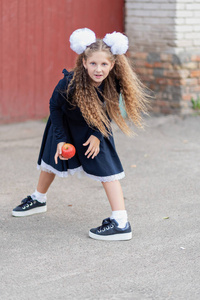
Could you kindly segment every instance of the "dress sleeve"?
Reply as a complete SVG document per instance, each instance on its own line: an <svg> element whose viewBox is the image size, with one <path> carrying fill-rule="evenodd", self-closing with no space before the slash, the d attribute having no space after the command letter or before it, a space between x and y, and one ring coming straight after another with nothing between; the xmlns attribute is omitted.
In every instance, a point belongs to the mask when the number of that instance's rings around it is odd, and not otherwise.
<svg viewBox="0 0 200 300"><path fill-rule="evenodd" d="M97 129L91 129L91 135L93 135L99 139L101 142L103 139L103 134Z"/></svg>
<svg viewBox="0 0 200 300"><path fill-rule="evenodd" d="M58 84L55 88L53 92L52 96L50 100L50 118L52 123L55 136L57 143L63 142L67 142L67 137L64 129L63 122L63 112L62 107L65 103L66 101L63 95L62 96L62 91L66 90L68 85L68 81L66 77L68 75L63 72L66 76L61 80L60 80Z"/></svg>

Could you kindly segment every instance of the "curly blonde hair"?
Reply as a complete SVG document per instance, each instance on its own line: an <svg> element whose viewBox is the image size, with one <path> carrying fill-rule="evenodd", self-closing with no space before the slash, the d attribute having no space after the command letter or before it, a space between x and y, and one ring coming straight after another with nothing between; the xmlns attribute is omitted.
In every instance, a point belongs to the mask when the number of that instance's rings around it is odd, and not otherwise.
<svg viewBox="0 0 200 300"><path fill-rule="evenodd" d="M147 95L144 87L133 70L125 55L113 55L110 50L110 48L100 39L88 47L83 54L80 54L77 59L73 77L67 89L67 95L69 92L71 87L74 86L75 88L73 96L73 104L78 106L85 120L90 127L98 129L104 136L108 137L111 132L111 127L110 120L113 120L124 133L130 136L132 132L121 113L119 103L119 91L117 91L117 84L120 88L120 92L122 96L123 102L127 115L127 119L131 121L138 127L143 127L141 112L147 113ZM100 92L104 99L103 103L98 96L92 81L83 65L83 58L85 61L96 51L105 51L112 64L114 61L114 66L104 81L104 87L103 92Z"/></svg>

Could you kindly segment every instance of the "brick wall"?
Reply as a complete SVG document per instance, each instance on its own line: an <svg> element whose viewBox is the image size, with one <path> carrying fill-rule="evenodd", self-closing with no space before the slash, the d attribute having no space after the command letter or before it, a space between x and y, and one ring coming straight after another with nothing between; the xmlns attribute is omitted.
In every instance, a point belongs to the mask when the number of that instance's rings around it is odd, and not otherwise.
<svg viewBox="0 0 200 300"><path fill-rule="evenodd" d="M187 113L191 111L191 98L197 99L200 95L200 0L126 0L125 4L126 10L125 28L129 38L130 48L130 55L134 62L136 70L143 82L155 92L155 98L152 102L153 111L159 113Z"/></svg>

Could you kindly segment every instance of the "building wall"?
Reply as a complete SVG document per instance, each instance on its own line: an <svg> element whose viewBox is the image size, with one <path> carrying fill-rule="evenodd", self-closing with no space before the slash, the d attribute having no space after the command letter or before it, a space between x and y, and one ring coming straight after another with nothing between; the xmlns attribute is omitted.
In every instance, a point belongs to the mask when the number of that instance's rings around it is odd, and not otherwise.
<svg viewBox="0 0 200 300"><path fill-rule="evenodd" d="M151 88L155 93L155 98L152 102L152 108L154 112L171 113L187 113L191 111L191 98L197 99L200 95L200 0L126 0L125 5L126 9L125 28L130 40L130 55L134 62L136 71L147 86Z"/></svg>
<svg viewBox="0 0 200 300"><path fill-rule="evenodd" d="M103 37L106 33L115 31L124 31L124 0L61 0L57 1L49 0L36 0L32 1L24 0L0 0L0 86L0 123L19 121L30 119L37 119L47 116L49 112L49 99L55 86L62 77L62 68L70 69L74 66L76 55L69 47L69 36L77 28L87 27L95 31L97 37Z"/></svg>

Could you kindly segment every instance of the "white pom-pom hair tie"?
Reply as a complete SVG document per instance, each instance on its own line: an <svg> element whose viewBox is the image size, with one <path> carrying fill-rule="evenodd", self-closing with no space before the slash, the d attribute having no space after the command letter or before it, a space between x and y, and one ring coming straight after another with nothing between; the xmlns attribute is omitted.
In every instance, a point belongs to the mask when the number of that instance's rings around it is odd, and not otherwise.
<svg viewBox="0 0 200 300"><path fill-rule="evenodd" d="M69 40L70 42L70 47L75 53L79 54L83 53L86 49L87 47L96 42L96 37L95 33L91 30L87 28L81 28L83 29L78 29L74 31L71 35ZM109 46L111 51L114 55L118 55L125 54L128 49L128 39L124 34L115 31L114 33L108 34L103 38L103 42L108 46Z"/></svg>
<svg viewBox="0 0 200 300"><path fill-rule="evenodd" d="M95 42L96 42L96 38L95 33L91 30L87 28L81 28L83 29L78 29L74 31L71 35L69 40L70 42L70 48L75 52L78 54L80 54L84 52L88 46Z"/></svg>
<svg viewBox="0 0 200 300"><path fill-rule="evenodd" d="M124 35L122 33L118 32L114 31L116 32L114 32L110 34L106 34L106 35L103 39L104 43L110 47L111 48L111 52L115 55L120 55L125 54L128 49L128 38Z"/></svg>

